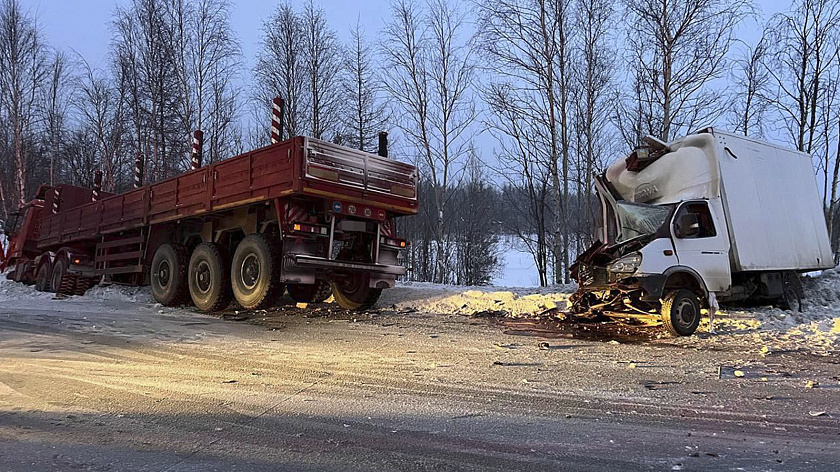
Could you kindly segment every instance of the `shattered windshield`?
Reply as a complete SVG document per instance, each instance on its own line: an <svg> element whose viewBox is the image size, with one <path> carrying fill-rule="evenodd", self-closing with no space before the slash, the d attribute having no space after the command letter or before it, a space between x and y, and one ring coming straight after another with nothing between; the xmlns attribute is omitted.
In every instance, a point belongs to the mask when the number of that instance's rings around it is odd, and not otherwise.
<svg viewBox="0 0 840 472"><path fill-rule="evenodd" d="M639 236L655 233L663 224L673 210L673 206L669 205L653 205L634 203L623 201L618 201L615 205L616 212L620 226L616 240L618 242L623 242Z"/></svg>

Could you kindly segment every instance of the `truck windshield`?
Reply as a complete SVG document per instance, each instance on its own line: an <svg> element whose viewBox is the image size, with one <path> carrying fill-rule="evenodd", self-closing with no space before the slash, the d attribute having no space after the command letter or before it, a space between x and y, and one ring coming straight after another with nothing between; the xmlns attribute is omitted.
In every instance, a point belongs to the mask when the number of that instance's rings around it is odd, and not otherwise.
<svg viewBox="0 0 840 472"><path fill-rule="evenodd" d="M620 226L616 240L618 242L623 242L639 236L655 233L662 225L673 210L673 206L669 205L654 205L634 203L623 201L618 201L615 206Z"/></svg>

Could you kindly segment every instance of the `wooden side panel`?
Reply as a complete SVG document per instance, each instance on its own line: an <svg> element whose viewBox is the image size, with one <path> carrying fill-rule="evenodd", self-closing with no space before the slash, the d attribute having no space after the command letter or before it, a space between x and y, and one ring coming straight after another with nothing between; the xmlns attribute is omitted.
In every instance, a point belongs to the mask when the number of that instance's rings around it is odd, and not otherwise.
<svg viewBox="0 0 840 472"><path fill-rule="evenodd" d="M238 158L220 162L214 166L214 191L211 201L213 208L218 207L239 201L248 199L251 187L250 182L250 174L252 154L248 154Z"/></svg>
<svg viewBox="0 0 840 472"><path fill-rule="evenodd" d="M156 220L168 218L176 214L178 179L171 179L151 185L151 189L149 216L149 220Z"/></svg>
<svg viewBox="0 0 840 472"><path fill-rule="evenodd" d="M293 159L293 146L287 144L280 148L269 151L256 152L252 154L251 175L251 187L253 191L251 197L274 198L280 196L282 192L291 190L295 181Z"/></svg>
<svg viewBox="0 0 840 472"><path fill-rule="evenodd" d="M209 173L209 168L204 168L178 177L177 202L178 215L192 215L200 213L206 210L207 200L207 177Z"/></svg>
<svg viewBox="0 0 840 472"><path fill-rule="evenodd" d="M145 209L148 188L144 187L130 191L130 192L123 194L123 210L122 221L124 229L137 227L144 224Z"/></svg>
<svg viewBox="0 0 840 472"><path fill-rule="evenodd" d="M80 237L85 238L94 238L98 234L100 222L102 203L100 202L84 205L79 207L80 213Z"/></svg>
<svg viewBox="0 0 840 472"><path fill-rule="evenodd" d="M50 215L43 218L40 224L39 241L39 245L50 245L58 243L60 239L61 229L61 222L60 215Z"/></svg>
<svg viewBox="0 0 840 472"><path fill-rule="evenodd" d="M105 232L111 231L119 229L122 225L123 203L124 195L119 195L107 198L100 201L102 212L100 231Z"/></svg>
<svg viewBox="0 0 840 472"><path fill-rule="evenodd" d="M61 238L62 242L75 240L80 238L81 209L84 207L79 207L61 212L64 221Z"/></svg>

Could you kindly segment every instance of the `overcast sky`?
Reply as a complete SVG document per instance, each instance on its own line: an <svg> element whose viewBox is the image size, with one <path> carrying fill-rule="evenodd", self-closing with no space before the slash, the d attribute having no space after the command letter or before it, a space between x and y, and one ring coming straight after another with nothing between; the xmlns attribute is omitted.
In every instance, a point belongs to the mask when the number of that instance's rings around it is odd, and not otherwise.
<svg viewBox="0 0 840 472"><path fill-rule="evenodd" d="M130 0L22 0L24 4L36 13L47 40L51 46L75 50L93 65L104 67L111 35L110 22L115 6L128 4ZM372 40L387 16L389 0L325 0L318 2L326 12L331 26L339 33L340 38L346 39L350 28L359 19ZM257 50L263 21L271 14L278 3L270 0L230 0L234 6L232 14L232 25L240 40L247 66L252 67ZM764 18L789 6L791 2L784 0L760 0L755 3L762 11ZM739 36L752 44L759 36L761 27L753 22L744 26ZM304 4L301 0L292 2L298 6Z"/></svg>
<svg viewBox="0 0 840 472"><path fill-rule="evenodd" d="M65 50L78 52L90 65L107 69L109 44L111 36L110 24L115 7L128 5L131 0L22 0L23 5L35 13L46 40L50 46ZM364 28L369 41L374 40L388 16L389 0L315 0L326 12L330 26L336 30L340 40L347 41L351 27L359 20ZM239 39L243 51L244 67L240 75L248 84L258 49L264 20L274 11L279 2L271 0L230 0L233 5L231 23ZM737 37L752 46L757 42L767 18L775 13L790 8L790 0L754 0L759 10L759 18L755 21L748 21L740 27ZM492 155L493 144L488 136L479 136L477 145L485 156ZM293 4L300 10L305 0L292 0ZM770 132L769 139L777 138Z"/></svg>

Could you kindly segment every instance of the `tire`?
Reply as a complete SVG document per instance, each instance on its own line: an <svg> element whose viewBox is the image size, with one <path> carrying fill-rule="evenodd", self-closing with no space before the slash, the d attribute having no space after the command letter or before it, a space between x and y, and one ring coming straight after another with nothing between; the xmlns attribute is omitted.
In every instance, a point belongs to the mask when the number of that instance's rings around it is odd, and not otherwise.
<svg viewBox="0 0 840 472"><path fill-rule="evenodd" d="M369 277L358 275L351 275L335 281L332 285L332 293L337 303L342 307L349 310L363 311L373 307L377 303L383 289L375 288L368 287Z"/></svg>
<svg viewBox="0 0 840 472"><path fill-rule="evenodd" d="M155 253L149 271L149 278L155 300L165 306L178 306L186 303L190 295L187 279L188 273L188 253L185 247L179 244L167 244L160 245Z"/></svg>
<svg viewBox="0 0 840 472"><path fill-rule="evenodd" d="M785 273L783 284L782 308L788 310L796 312L803 312L801 281L796 273Z"/></svg>
<svg viewBox="0 0 840 472"><path fill-rule="evenodd" d="M51 273L49 288L50 292L59 293L62 281L66 275L69 265L69 261L65 254L55 259Z"/></svg>
<svg viewBox="0 0 840 472"><path fill-rule="evenodd" d="M52 292L51 287L51 282L52 268L49 262L49 259L47 255L45 255L45 261L42 261L39 267L37 272L35 288L41 292Z"/></svg>
<svg viewBox="0 0 840 472"><path fill-rule="evenodd" d="M277 244L264 234L258 233L247 236L238 244L231 262L230 279L234 297L243 308L249 310L266 308L273 305L283 293L283 285L280 281L280 266L281 262Z"/></svg>
<svg viewBox="0 0 840 472"><path fill-rule="evenodd" d="M696 294L688 290L682 289L668 293L662 302L661 313L662 322L667 331L676 336L689 336L695 332L700 322L701 314L700 301Z"/></svg>
<svg viewBox="0 0 840 472"><path fill-rule="evenodd" d="M227 261L217 244L211 243L202 243L196 247L192 254L189 262L188 277L188 284L190 296L197 308L202 311L209 312L218 311L227 307L230 303L231 295Z"/></svg>
<svg viewBox="0 0 840 472"><path fill-rule="evenodd" d="M322 303L332 294L332 287L328 282L321 280L316 280L315 284L290 284L287 286L289 294L294 301L302 303Z"/></svg>

